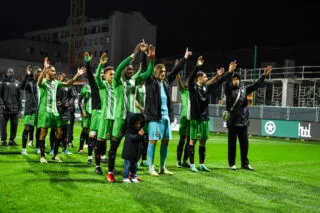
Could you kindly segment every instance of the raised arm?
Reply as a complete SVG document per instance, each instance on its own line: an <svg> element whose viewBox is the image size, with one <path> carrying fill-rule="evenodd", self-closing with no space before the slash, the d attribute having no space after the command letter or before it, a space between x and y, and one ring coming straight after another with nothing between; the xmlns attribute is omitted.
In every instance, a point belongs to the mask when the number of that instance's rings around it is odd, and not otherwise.
<svg viewBox="0 0 320 213"><path fill-rule="evenodd" d="M193 71L189 77L188 86L189 90L193 88L194 88L195 83L195 79L198 71L199 71L202 66L204 62L203 57L201 56L199 56L197 60L197 62L195 67Z"/></svg>
<svg viewBox="0 0 320 213"><path fill-rule="evenodd" d="M221 77L224 72L224 68L221 67L220 69L217 69L217 72L215 76L213 77L208 81L207 81L206 85L210 85L214 83L219 77Z"/></svg>
<svg viewBox="0 0 320 213"><path fill-rule="evenodd" d="M28 65L26 69L26 74L23 79L20 85L20 89L23 90L27 89L26 88L27 83L29 76L31 73L30 69L30 65Z"/></svg>
<svg viewBox="0 0 320 213"><path fill-rule="evenodd" d="M100 58L100 62L96 70L96 74L95 78L97 86L100 89L102 89L106 87L101 76L101 71L105 63L106 65L108 58L106 53L103 53L101 57Z"/></svg>
<svg viewBox="0 0 320 213"><path fill-rule="evenodd" d="M86 72L86 68L84 67L80 68L78 68L77 74L70 80L67 82L62 82L62 87L69 87L76 81L78 77L82 75Z"/></svg>
<svg viewBox="0 0 320 213"><path fill-rule="evenodd" d="M119 84L120 83L121 75L122 72L128 65L136 56L139 52L140 51L140 47L141 43L139 43L136 47L133 53L119 64L116 70L114 75L113 82L115 82L116 85L115 86Z"/></svg>
<svg viewBox="0 0 320 213"><path fill-rule="evenodd" d="M149 45L149 49L148 53L149 63L147 70L147 71L142 74L135 79L135 84L137 85L144 81L148 78L153 75L154 69L154 64L155 52L155 48L151 45Z"/></svg>
<svg viewBox="0 0 320 213"><path fill-rule="evenodd" d="M266 76L271 72L272 68L272 66L268 65L264 70L264 74L260 77L258 81L257 81L253 84L248 86L247 88L246 86L246 94L250 94L252 92L256 90L260 87L261 87L262 84L265 79Z"/></svg>
<svg viewBox="0 0 320 213"><path fill-rule="evenodd" d="M176 77L177 84L178 86L179 91L180 90L184 89L184 86L182 82L180 74L177 74ZM175 61L175 65L179 62L177 58Z"/></svg>
<svg viewBox="0 0 320 213"><path fill-rule="evenodd" d="M45 71L49 66L49 62L50 63L47 56L46 58L45 56L44 62L44 66L43 70L38 78L38 85L39 87L43 84L42 83L44 77Z"/></svg>
<svg viewBox="0 0 320 213"><path fill-rule="evenodd" d="M177 74L182 70L183 70L183 67L186 61L189 57L190 56L192 55L192 52L187 49L189 48L186 48L186 52L185 53L184 58L180 59L178 63L174 66L172 70L166 77L168 80L169 84L170 84L174 81Z"/></svg>
<svg viewBox="0 0 320 213"><path fill-rule="evenodd" d="M141 72L146 72L148 66L147 62L147 58L148 52L147 53L148 47L149 45L145 43L144 39L141 41L143 41L141 46L140 47L140 68Z"/></svg>
<svg viewBox="0 0 320 213"><path fill-rule="evenodd" d="M236 68L237 64L236 61L232 61L229 65L229 68L228 73L227 73L224 75L228 74L225 80L224 89L225 94L227 97L231 95L232 89L231 78L232 74Z"/></svg>
<svg viewBox="0 0 320 213"><path fill-rule="evenodd" d="M92 72L90 64L91 60L92 60L92 56L91 55L90 57L88 52L85 52L84 57L86 65L86 70L88 81L90 86L93 87L95 84L95 79Z"/></svg>

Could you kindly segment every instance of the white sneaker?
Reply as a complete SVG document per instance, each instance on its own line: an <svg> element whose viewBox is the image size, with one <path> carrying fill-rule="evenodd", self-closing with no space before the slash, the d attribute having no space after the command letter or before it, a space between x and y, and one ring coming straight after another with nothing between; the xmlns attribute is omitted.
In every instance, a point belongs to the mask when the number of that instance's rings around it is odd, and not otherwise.
<svg viewBox="0 0 320 213"><path fill-rule="evenodd" d="M48 162L45 157L41 157L40 159L40 163L44 163L44 164L48 163Z"/></svg>
<svg viewBox="0 0 320 213"><path fill-rule="evenodd" d="M25 150L24 150L20 153L23 155L28 155L27 151Z"/></svg>
<svg viewBox="0 0 320 213"><path fill-rule="evenodd" d="M51 159L57 162L60 163L62 163L63 162L58 155L54 157Z"/></svg>
<svg viewBox="0 0 320 213"><path fill-rule="evenodd" d="M152 176L159 176L159 174L155 171L154 166L150 166L149 169L149 174Z"/></svg>
<svg viewBox="0 0 320 213"><path fill-rule="evenodd" d="M249 165L242 165L241 168L244 169L250 170L254 170L254 169L251 165L247 164Z"/></svg>
<svg viewBox="0 0 320 213"><path fill-rule="evenodd" d="M230 166L231 171L232 170L236 170L237 169L236 165L231 165L233 166Z"/></svg>
<svg viewBox="0 0 320 213"><path fill-rule="evenodd" d="M123 181L125 183L131 183L131 180L127 178L124 178Z"/></svg>
<svg viewBox="0 0 320 213"><path fill-rule="evenodd" d="M140 182L137 178L133 178L130 180L134 183L139 183Z"/></svg>
<svg viewBox="0 0 320 213"><path fill-rule="evenodd" d="M198 171L195 166L195 164L190 164L190 170L193 172L198 172Z"/></svg>
<svg viewBox="0 0 320 213"><path fill-rule="evenodd" d="M32 146L31 147L33 146L33 141L31 139L28 144L28 146Z"/></svg>
<svg viewBox="0 0 320 213"><path fill-rule="evenodd" d="M166 170L168 169L164 167L159 169L159 174L163 174L172 175L174 174L168 170Z"/></svg>

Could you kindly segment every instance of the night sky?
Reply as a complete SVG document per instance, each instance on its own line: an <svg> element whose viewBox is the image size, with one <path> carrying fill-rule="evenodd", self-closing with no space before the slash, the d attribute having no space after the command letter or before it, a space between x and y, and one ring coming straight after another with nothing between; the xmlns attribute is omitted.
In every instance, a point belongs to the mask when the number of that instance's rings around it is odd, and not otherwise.
<svg viewBox="0 0 320 213"><path fill-rule="evenodd" d="M163 57L183 53L186 46L195 52L213 52L231 50L251 47L255 45L262 46L287 46L320 43L320 17L319 13L320 3L315 0L305 0L295 4L291 1L253 1L204 1L198 0L189 2L185 1L149 1L119 0L115 1L107 0L87 0L86 7L86 16L92 18L105 16L108 12L113 10L128 11L133 10L140 11L149 21L157 26L157 57ZM12 1L1 1L0 13L1 19L0 23L1 29L0 39L23 38L23 32L65 25L69 10L69 0L50 0ZM214 5L209 6L209 2Z"/></svg>

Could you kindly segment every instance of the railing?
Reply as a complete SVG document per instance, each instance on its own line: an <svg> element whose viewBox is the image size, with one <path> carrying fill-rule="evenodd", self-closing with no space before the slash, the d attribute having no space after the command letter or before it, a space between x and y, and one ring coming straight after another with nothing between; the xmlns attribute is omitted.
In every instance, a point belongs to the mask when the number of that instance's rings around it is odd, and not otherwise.
<svg viewBox="0 0 320 213"><path fill-rule="evenodd" d="M293 67L287 67L273 68L270 74L267 79L282 79L286 78L291 79L300 79L302 80L308 78L316 78L320 79L320 66L297 66ZM264 68L250 69L248 69L240 68L240 72L242 80L256 80L263 74Z"/></svg>
<svg viewBox="0 0 320 213"><path fill-rule="evenodd" d="M250 116L248 117L255 119L264 119L285 120L304 121L315 122L320 122L319 113L320 115L320 107L312 107L308 108L304 107L282 107L270 106L258 105L249 107L249 112ZM226 108L225 105L217 105L209 104L209 117L221 117L223 112ZM175 114L178 115L180 114L181 104L177 102L174 106Z"/></svg>

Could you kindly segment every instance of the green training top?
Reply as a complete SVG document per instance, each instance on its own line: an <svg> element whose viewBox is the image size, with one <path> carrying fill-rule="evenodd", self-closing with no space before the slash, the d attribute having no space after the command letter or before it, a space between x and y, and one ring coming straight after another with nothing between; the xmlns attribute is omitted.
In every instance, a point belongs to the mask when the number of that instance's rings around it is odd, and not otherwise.
<svg viewBox="0 0 320 213"><path fill-rule="evenodd" d="M40 95L39 113L45 113L43 112L52 113L56 116L60 116L59 115L57 108L57 103L56 99L57 89L62 87L62 82L61 82L57 80L53 80L49 81L45 79L43 79L41 85L39 85Z"/></svg>
<svg viewBox="0 0 320 213"><path fill-rule="evenodd" d="M99 65L96 71L96 83L99 90L99 93L101 101L101 114L102 118L107 119L114 120L115 116L115 112L117 105L117 101L115 95L114 89L111 84L110 84L105 80L103 80L101 76L102 64L99 64Z"/></svg>

